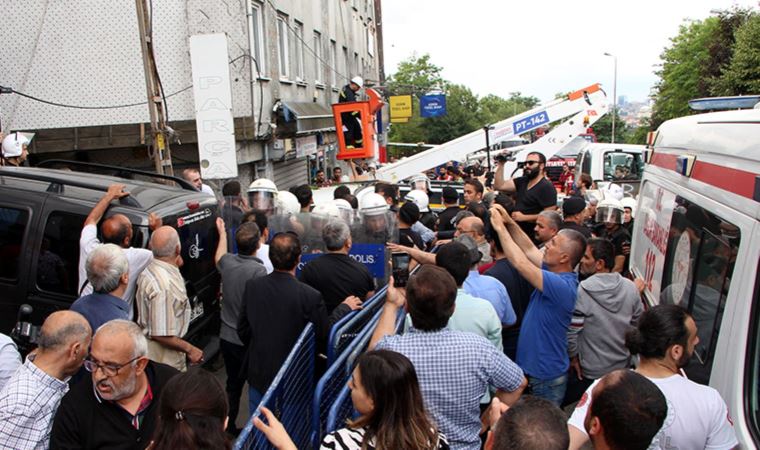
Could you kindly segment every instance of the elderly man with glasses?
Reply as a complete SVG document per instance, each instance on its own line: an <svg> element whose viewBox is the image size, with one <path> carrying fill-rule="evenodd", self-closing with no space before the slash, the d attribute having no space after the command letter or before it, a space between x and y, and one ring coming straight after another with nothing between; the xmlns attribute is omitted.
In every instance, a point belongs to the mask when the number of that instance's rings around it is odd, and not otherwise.
<svg viewBox="0 0 760 450"><path fill-rule="evenodd" d="M494 184L495 189L511 194L516 193L515 210L512 214L512 218L518 223L523 231L529 236L534 236L533 230L539 215L543 210L557 210L557 191L545 173L546 158L542 153L534 152L528 154L524 163L522 176L504 180L504 163L499 161L495 177Z"/></svg>
<svg viewBox="0 0 760 450"><path fill-rule="evenodd" d="M50 443L50 448L146 448L154 431L157 406L162 390L168 380L179 372L172 367L149 360L147 339L137 324L124 320L112 320L99 328L93 338L89 358L85 359L83 367L92 374L91 380L84 377L64 397L54 419Z"/></svg>

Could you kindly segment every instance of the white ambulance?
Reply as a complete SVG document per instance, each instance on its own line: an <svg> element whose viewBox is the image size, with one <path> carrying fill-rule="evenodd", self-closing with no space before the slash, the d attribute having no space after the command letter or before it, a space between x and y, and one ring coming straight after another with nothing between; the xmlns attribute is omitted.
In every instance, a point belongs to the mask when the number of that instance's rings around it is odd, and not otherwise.
<svg viewBox="0 0 760 450"><path fill-rule="evenodd" d="M646 166L641 184L633 233L631 256L631 270L646 281L645 297L651 306L661 303L678 304L689 310L697 323L700 342L686 371L690 379L716 388L727 403L738 437L744 449L760 447L760 308L760 135L760 109L696 115L667 121L659 128L645 154Z"/></svg>

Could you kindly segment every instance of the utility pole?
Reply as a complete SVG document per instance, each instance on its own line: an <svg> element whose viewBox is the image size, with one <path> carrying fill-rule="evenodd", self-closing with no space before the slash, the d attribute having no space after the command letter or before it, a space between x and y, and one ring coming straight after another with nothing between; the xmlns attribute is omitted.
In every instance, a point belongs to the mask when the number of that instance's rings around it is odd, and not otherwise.
<svg viewBox="0 0 760 450"><path fill-rule="evenodd" d="M613 91L613 103L612 120L611 139L611 143L615 144L615 130L616 126L617 104L617 96L616 92L617 80L617 58L615 55L605 52L604 55L607 56L612 57L614 61L614 68Z"/></svg>
<svg viewBox="0 0 760 450"><path fill-rule="evenodd" d="M149 111L150 113L152 138L151 142L152 152L156 172L160 174L174 175L167 131L165 108L159 81L159 77L154 57L152 37L152 19L148 10L147 0L136 0L137 15L144 66Z"/></svg>

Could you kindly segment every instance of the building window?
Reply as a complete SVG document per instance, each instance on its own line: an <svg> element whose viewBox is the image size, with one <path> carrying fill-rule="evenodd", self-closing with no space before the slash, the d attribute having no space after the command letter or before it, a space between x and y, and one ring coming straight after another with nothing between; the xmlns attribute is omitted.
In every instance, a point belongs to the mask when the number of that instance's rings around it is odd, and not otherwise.
<svg viewBox="0 0 760 450"><path fill-rule="evenodd" d="M371 27L367 29L367 52L370 57L374 57L375 51L375 49L374 28Z"/></svg>
<svg viewBox="0 0 760 450"><path fill-rule="evenodd" d="M322 37L320 32L315 30L313 37L313 48L315 56L315 84L322 84L323 65L322 60Z"/></svg>
<svg viewBox="0 0 760 450"><path fill-rule="evenodd" d="M337 65L337 45L335 40L330 40L330 60L329 77L331 86L336 87L337 85L336 77Z"/></svg>
<svg viewBox="0 0 760 450"><path fill-rule="evenodd" d="M251 2L252 10L251 22L250 22L253 38L251 53L256 62L254 67L258 72L257 77L263 77L266 73L266 61L264 49L264 42L263 21L261 9L261 5L255 2Z"/></svg>
<svg viewBox="0 0 760 450"><path fill-rule="evenodd" d="M305 79L304 41L304 28L302 23L295 21L295 33L296 67L296 79L300 81Z"/></svg>
<svg viewBox="0 0 760 450"><path fill-rule="evenodd" d="M354 52L353 64L353 68L351 76L355 76L360 74L361 69L359 65L359 57L358 53Z"/></svg>
<svg viewBox="0 0 760 450"><path fill-rule="evenodd" d="M290 75L289 68L289 52L287 16L278 16L277 21L278 51L278 65L280 78L288 79Z"/></svg>
<svg viewBox="0 0 760 450"><path fill-rule="evenodd" d="M355 76L351 74L349 55L347 47L342 47L343 57L343 72L346 78L349 79Z"/></svg>

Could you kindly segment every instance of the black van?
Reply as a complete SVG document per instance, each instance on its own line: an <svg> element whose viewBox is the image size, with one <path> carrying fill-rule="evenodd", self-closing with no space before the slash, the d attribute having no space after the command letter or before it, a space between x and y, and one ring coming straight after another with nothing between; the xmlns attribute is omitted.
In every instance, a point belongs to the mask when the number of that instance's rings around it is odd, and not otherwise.
<svg viewBox="0 0 760 450"><path fill-rule="evenodd" d="M14 327L20 306L26 302L34 308L31 323L38 325L53 311L67 309L78 296L79 239L85 219L113 182L124 184L130 195L112 203L104 216L122 213L131 220L133 227L132 247L147 247L149 238L148 215L155 212L163 220L163 224L175 227L180 235L184 265L181 270L192 307L191 323L186 339L203 350L208 361L218 350L220 275L215 269L214 255L218 241L215 220L219 212L216 198L197 191L184 180L152 173L86 163L57 161L45 163L46 168L26 168L0 167L0 332L9 334ZM118 175L103 175L104 171Z"/></svg>

